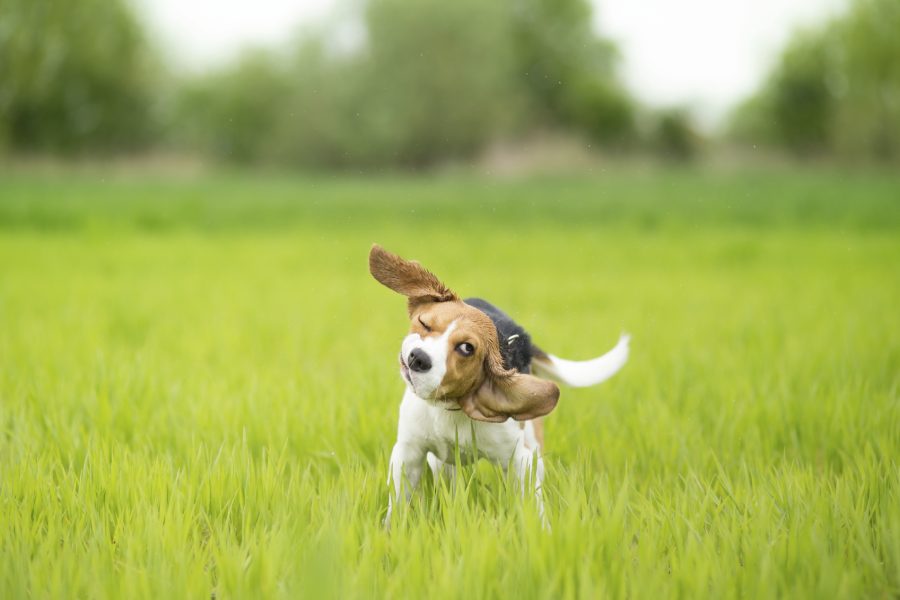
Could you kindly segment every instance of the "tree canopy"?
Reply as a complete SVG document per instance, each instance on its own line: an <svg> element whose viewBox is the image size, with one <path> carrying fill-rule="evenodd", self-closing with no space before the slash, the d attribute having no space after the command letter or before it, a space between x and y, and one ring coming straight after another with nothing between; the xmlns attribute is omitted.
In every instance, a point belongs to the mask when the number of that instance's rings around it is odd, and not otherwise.
<svg viewBox="0 0 900 600"><path fill-rule="evenodd" d="M846 14L816 29L798 32L786 47L761 89L735 112L732 131L740 139L783 146L800 155L834 155L859 159L900 160L900 8L900 3L895 0L853 0Z"/></svg>
<svg viewBox="0 0 900 600"><path fill-rule="evenodd" d="M0 146L20 151L72 153L87 150L100 152L140 145L151 135L153 119L149 115L154 103L153 78L155 63L140 26L125 0L79 0L75 3L52 0L0 0Z"/></svg>

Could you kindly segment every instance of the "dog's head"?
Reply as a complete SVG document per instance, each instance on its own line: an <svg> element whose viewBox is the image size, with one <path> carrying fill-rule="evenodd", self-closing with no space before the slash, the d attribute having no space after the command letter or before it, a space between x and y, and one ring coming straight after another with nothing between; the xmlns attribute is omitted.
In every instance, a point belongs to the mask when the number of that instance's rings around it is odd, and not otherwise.
<svg viewBox="0 0 900 600"><path fill-rule="evenodd" d="M529 420L549 413L558 402L559 390L555 383L503 368L496 327L488 316L479 310L466 304L436 277L415 261L407 261L375 244L369 254L369 268L374 278L387 287L407 297L411 327L401 346L400 359L401 373L407 383L418 397L446 408L458 406L471 418L484 421L501 422L511 417L517 420Z"/></svg>

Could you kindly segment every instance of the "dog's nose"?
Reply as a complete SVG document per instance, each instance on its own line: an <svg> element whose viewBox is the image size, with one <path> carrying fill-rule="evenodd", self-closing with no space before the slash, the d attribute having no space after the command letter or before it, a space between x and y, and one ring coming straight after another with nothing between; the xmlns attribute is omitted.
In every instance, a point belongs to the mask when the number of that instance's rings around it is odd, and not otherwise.
<svg viewBox="0 0 900 600"><path fill-rule="evenodd" d="M427 353L417 347L411 351L408 360L408 366L413 371L422 373L429 371L432 365L430 358Z"/></svg>

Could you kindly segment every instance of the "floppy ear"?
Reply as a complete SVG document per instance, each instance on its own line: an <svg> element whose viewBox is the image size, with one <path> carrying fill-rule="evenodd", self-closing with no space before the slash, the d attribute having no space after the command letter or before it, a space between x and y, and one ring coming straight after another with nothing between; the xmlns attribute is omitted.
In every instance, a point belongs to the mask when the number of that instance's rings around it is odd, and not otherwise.
<svg viewBox="0 0 900 600"><path fill-rule="evenodd" d="M369 269L374 278L387 287L399 293L408 297L410 313L419 304L427 302L439 302L460 300L455 293L445 286L438 278L415 261L408 261L383 249L380 245L374 244L370 250L369 259Z"/></svg>
<svg viewBox="0 0 900 600"><path fill-rule="evenodd" d="M510 417L520 421L529 420L548 414L557 404L560 392L558 387L555 383L526 374L515 374L508 377L496 380L490 377L473 393L459 401L461 408L472 419L490 422L504 422Z"/></svg>
<svg viewBox="0 0 900 600"><path fill-rule="evenodd" d="M475 391L459 400L462 409L472 419L491 422L502 422L511 417L519 421L530 420L547 414L553 410L559 400L560 390L555 383L529 375L503 369L498 348L489 348L485 363L486 373L485 379Z"/></svg>

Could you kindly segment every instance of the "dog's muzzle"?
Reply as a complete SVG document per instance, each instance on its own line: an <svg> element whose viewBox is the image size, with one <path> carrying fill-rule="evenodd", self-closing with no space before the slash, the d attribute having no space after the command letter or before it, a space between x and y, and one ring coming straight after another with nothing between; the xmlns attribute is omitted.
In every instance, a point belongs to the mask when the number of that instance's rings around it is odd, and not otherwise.
<svg viewBox="0 0 900 600"><path fill-rule="evenodd" d="M407 360L408 368L417 373L424 373L430 370L432 366L431 360L427 353L419 348L415 348L411 352Z"/></svg>

